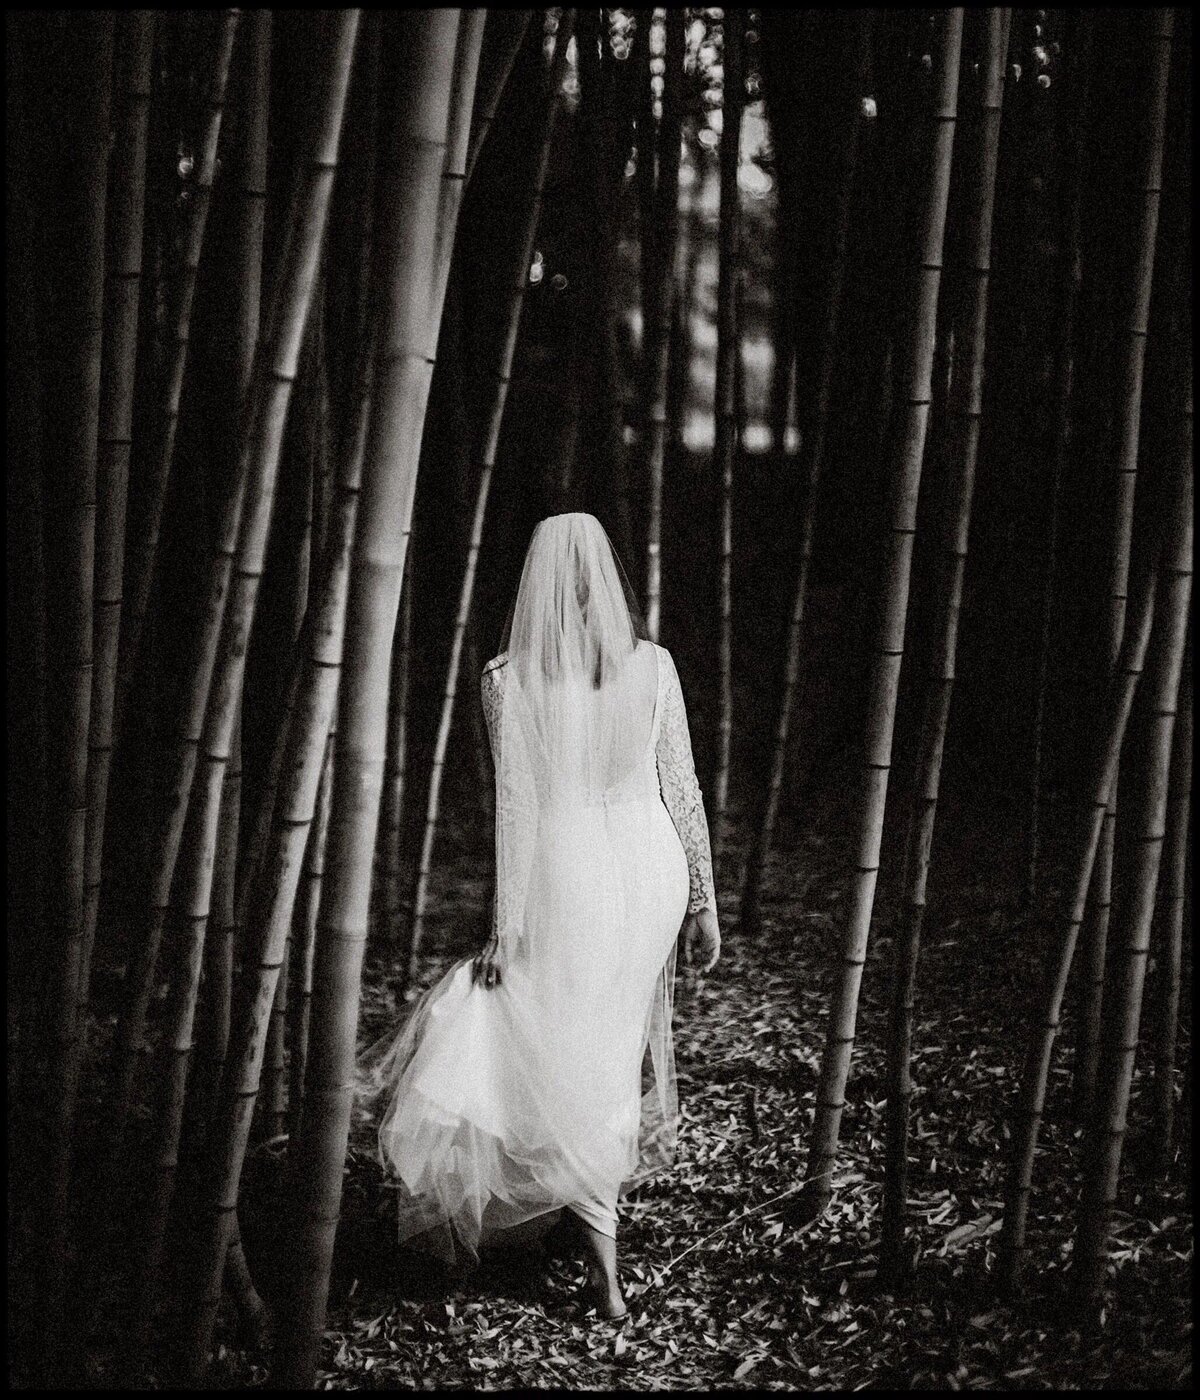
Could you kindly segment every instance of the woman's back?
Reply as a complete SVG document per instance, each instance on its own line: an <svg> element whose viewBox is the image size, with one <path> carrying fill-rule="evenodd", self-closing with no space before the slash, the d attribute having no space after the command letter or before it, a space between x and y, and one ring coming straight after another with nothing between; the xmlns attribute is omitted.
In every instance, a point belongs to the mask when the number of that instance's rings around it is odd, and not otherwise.
<svg viewBox="0 0 1200 1400"><path fill-rule="evenodd" d="M609 666L600 680L575 673L548 678L541 674L527 675L519 660L502 654L488 668L500 708L501 732L513 750L508 756L526 768L540 803L597 802L626 795L655 793L653 738L659 689L659 661L655 644L639 640L617 664Z"/></svg>

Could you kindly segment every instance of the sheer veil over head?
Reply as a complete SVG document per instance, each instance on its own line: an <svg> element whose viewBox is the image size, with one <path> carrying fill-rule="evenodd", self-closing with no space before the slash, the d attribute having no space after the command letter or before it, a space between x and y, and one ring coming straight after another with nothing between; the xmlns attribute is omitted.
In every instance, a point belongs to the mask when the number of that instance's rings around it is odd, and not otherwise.
<svg viewBox="0 0 1200 1400"><path fill-rule="evenodd" d="M556 795L603 792L618 781L638 755L637 738L645 739L650 711L643 701L654 682L651 649L637 646L647 634L632 590L602 524L591 514L574 512L547 517L534 529L502 645L522 700L530 741L529 759L538 771L539 787Z"/></svg>
<svg viewBox="0 0 1200 1400"><path fill-rule="evenodd" d="M549 680L564 675L591 675L598 686L618 667L647 632L632 589L605 530L596 517L581 511L545 517L535 528L528 547L517 592L504 629L501 647L518 665L524 679L535 667Z"/></svg>

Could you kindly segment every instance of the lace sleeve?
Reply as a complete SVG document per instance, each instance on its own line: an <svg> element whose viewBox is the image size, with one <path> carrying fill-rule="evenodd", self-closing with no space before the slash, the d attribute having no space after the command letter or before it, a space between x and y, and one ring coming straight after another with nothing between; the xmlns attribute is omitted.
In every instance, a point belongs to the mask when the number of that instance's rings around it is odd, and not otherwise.
<svg viewBox="0 0 1200 1400"><path fill-rule="evenodd" d="M663 801L674 823L687 857L690 883L688 912L693 913L704 907L716 910L716 903L708 828L700 789L695 770L685 706L677 671L669 652L659 649L665 673L662 696L662 711L656 749L658 773Z"/></svg>
<svg viewBox="0 0 1200 1400"><path fill-rule="evenodd" d="M510 953L521 936L532 857L536 838L537 808L536 791L528 759L523 729L511 703L505 703L506 657L502 656L487 665L481 679L482 701L495 768L496 786L496 890L493 918L493 934L497 937L502 954Z"/></svg>

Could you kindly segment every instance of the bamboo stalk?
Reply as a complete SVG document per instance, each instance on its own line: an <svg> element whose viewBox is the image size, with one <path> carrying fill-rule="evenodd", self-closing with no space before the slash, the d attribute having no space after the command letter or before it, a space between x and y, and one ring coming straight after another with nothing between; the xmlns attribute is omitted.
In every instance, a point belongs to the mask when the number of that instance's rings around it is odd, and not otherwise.
<svg viewBox="0 0 1200 1400"><path fill-rule="evenodd" d="M281 786L273 810L269 838L245 896L247 942L243 980L202 1185L202 1230L194 1277L189 1281L194 1305L181 1359L186 1373L195 1379L202 1372L220 1297L221 1274L259 1087L271 1014L310 832L340 678L343 633L372 385L370 347L360 347L360 392L355 435L344 442L313 624L305 630L303 665L290 715L280 768Z"/></svg>
<svg viewBox="0 0 1200 1400"><path fill-rule="evenodd" d="M404 803L408 778L408 729L413 609L413 544L410 538L395 635L393 640L389 689L388 728L383 792L381 796L381 829L383 894L381 904L385 938L399 940L404 925L402 892Z"/></svg>
<svg viewBox="0 0 1200 1400"><path fill-rule="evenodd" d="M142 1329L150 1322L170 1202L173 1196L183 1104L192 1049L196 1003L211 901L220 801L241 694L247 648L266 551L266 541L282 435L276 430L265 460L248 483L234 570L202 733L200 762L191 789L188 820L177 876L180 950L171 986L162 1046L163 1084L136 1315ZM330 65L306 173L313 190L310 228L294 240L293 249L307 259L303 306L288 329L292 335L272 346L272 377L283 389L277 427L281 428L296 373L320 257L360 12L339 10L332 39ZM287 280L282 285L285 298L290 290Z"/></svg>
<svg viewBox="0 0 1200 1400"><path fill-rule="evenodd" d="M466 561L460 588L431 768L421 851L414 886L411 923L401 993L413 985L422 938L439 815L441 783L450 736L468 617L470 613L483 530L528 281L528 272L536 239L561 87L566 70L566 56L573 26L572 10L562 16L546 92L543 133L536 161L532 194L525 225L509 269L505 332L493 371L490 399L483 417L477 491Z"/></svg>
<svg viewBox="0 0 1200 1400"><path fill-rule="evenodd" d="M107 168L114 14L88 12L69 18L55 77L63 115L54 164L53 248L56 274L51 291L51 336L45 341L43 436L47 486L55 488L55 512L47 517L49 598L48 701L49 772L47 913L54 958L42 1016L48 1074L42 1105L46 1136L42 1157L46 1203L41 1226L45 1255L43 1324L49 1339L55 1336L61 1316L69 1232L72 1132L79 1072L77 1008L84 934L87 767L92 681L96 470L101 388Z"/></svg>
<svg viewBox="0 0 1200 1400"><path fill-rule="evenodd" d="M1133 283L1120 343L1118 430L1115 467L1116 499L1110 557L1106 667L1111 668L1120 649L1127 594L1142 403L1142 381L1153 278L1165 137L1166 107L1174 12L1167 7L1144 11L1150 60L1146 138L1142 147L1139 174L1140 206L1130 240L1134 256ZM1083 963L1080 980L1080 1029L1073 1081L1075 1111L1081 1123L1089 1117L1096 1083L1105 974L1107 933L1112 901L1112 873L1118 778L1114 778L1083 934Z"/></svg>
<svg viewBox="0 0 1200 1400"><path fill-rule="evenodd" d="M300 467L305 478L298 493L306 503L306 512L300 523L300 539L295 549L293 585L289 598L290 608L283 622L288 630L288 644L283 653L284 660L296 656L310 595L317 589L316 571L310 568L313 527L313 494L316 484L318 450L314 420L315 411L319 403L319 330L321 319L319 313L310 321L307 371L300 398L305 418ZM260 1102L263 1135L269 1139L284 1133L286 1128L288 1079L286 1045L290 953L292 942L290 932L285 945L269 1021L264 1073L264 1093ZM290 721L292 710L290 706L285 720Z"/></svg>
<svg viewBox="0 0 1200 1400"><path fill-rule="evenodd" d="M400 873L404 783L407 755L408 677L412 626L411 566L406 558L406 576L402 591L401 611L393 644L392 677L389 692L388 756L386 764L375 877L372 883L374 918L381 918L394 938L400 931ZM482 36L481 10L462 10L452 84L454 93L439 204L437 244L435 256L435 291L430 306L440 308L444 302L452 260L455 231L462 197L471 111L469 98L474 89ZM431 315L428 357L432 373L436 368L440 317Z"/></svg>
<svg viewBox="0 0 1200 1400"><path fill-rule="evenodd" d="M175 297L166 369L162 382L155 441L145 489L147 494L146 523L140 537L129 540L117 666L112 729L112 744L120 743L156 569L162 517L174 452L189 342L192 305L209 210L234 41L242 11L232 7L223 13L218 32L213 68L205 103L206 119L197 154L195 183L190 190L190 211L183 241L184 251Z"/></svg>
<svg viewBox="0 0 1200 1400"><path fill-rule="evenodd" d="M1153 1120L1152 1137L1155 1173L1165 1178L1173 1161L1175 1142L1175 1061L1181 987L1181 976L1192 774L1192 680L1189 668L1185 665L1181 681L1170 769L1166 843L1161 877L1160 942L1157 963L1154 1049Z"/></svg>
<svg viewBox="0 0 1200 1400"><path fill-rule="evenodd" d="M316 812L317 794L339 685L345 613L371 392L370 355L364 353L357 434L342 458L320 588L320 601L304 654L304 669L288 728L281 785L264 856L247 896L247 944L243 981L203 1181L201 1244L191 1285L194 1306L181 1360L187 1374L195 1379L203 1370L219 1300L222 1268L267 1047L267 1037L306 848Z"/></svg>
<svg viewBox="0 0 1200 1400"><path fill-rule="evenodd" d="M1063 132L1068 147L1062 194L1059 335L1055 367L1053 421L1045 544L1031 761L1029 823L1026 835L1026 903L1032 905L1036 891L1039 864L1045 700L1048 681L1058 547L1058 521L1062 474L1071 438L1077 312L1082 281L1081 206L1088 123L1092 22L1086 11L1070 12L1067 21L1074 29L1065 46L1069 68L1067 81L1070 98Z"/></svg>
<svg viewBox="0 0 1200 1400"><path fill-rule="evenodd" d="M79 981L77 1053L82 1058L86 1041L91 964L101 885L101 869L112 746L112 727L122 595L127 497L137 343L145 198L147 137L155 21L153 10L131 10L123 17L122 92L119 126L110 161L105 270L106 324L103 341L97 469L97 499L92 691L88 762L88 810L85 855L85 905Z"/></svg>
<svg viewBox="0 0 1200 1400"><path fill-rule="evenodd" d="M1122 936L1112 970L1111 989L1106 1004L1098 1074L1083 1163L1084 1177L1072 1265L1079 1307L1086 1312L1100 1304L1106 1277L1112 1212L1115 1206L1137 1047L1143 988L1163 845L1172 744L1191 599L1193 523L1191 340L1185 329L1182 419L1177 477L1169 534L1159 565L1156 648L1147 676L1147 734L1144 771L1132 804L1130 823L1134 844L1129 881L1118 910L1117 927Z"/></svg>
<svg viewBox="0 0 1200 1400"><path fill-rule="evenodd" d="M949 478L945 503L932 652L907 842L902 921L896 937L887 1065L888 1099L885 1178L880 1258L880 1275L895 1282L903 1273L908 1191L908 1142L912 1094L911 1060L916 977L939 792L942 760L956 673L958 635L982 411L994 200L1006 58L1003 40L1009 17L1007 8L994 7L980 13L984 35L979 63L978 106L963 155L970 169L964 232L959 249L964 286L954 319L958 345L948 397Z"/></svg>
<svg viewBox="0 0 1200 1400"><path fill-rule="evenodd" d="M484 146L498 107L511 79L512 72L534 15L534 10L515 11L515 28L498 42L502 43L501 55L494 71L488 73L489 81L487 89L480 91L474 104L478 114L473 125L465 167L464 182L469 185ZM493 10L492 15L506 14L514 15L513 11Z"/></svg>
<svg viewBox="0 0 1200 1400"><path fill-rule="evenodd" d="M736 362L741 352L736 289L739 274L741 233L738 176L741 125L744 106L743 49L747 12L741 8L724 11L723 92L723 119L719 145L720 193L718 239L717 344L714 402L715 421L713 471L720 483L718 627L718 664L719 678L717 734L712 792L714 832L713 851L718 867L725 848L733 713L732 646L733 471L737 448Z"/></svg>
<svg viewBox="0 0 1200 1400"><path fill-rule="evenodd" d="M352 1100L357 1010L385 753L390 656L416 487L417 463L429 389L428 345L436 282L435 241L450 116L456 10L433 10L405 14L397 100L400 104L384 169L381 272L388 313L380 334L345 634L345 670L341 691L327 865L319 919L304 1113L295 1164L299 1196L298 1247L276 1347L275 1378L279 1385L307 1388L313 1384L323 1328Z"/></svg>
<svg viewBox="0 0 1200 1400"><path fill-rule="evenodd" d="M314 820L306 847L301 889L298 898L295 922L299 935L300 962L298 967L297 992L291 1002L293 1015L291 1076L289 1088L289 1152L294 1152L302 1124L304 1083L308 1049L316 936L332 790L332 764L336 738L336 710L330 727L317 795Z"/></svg>
<svg viewBox="0 0 1200 1400"><path fill-rule="evenodd" d="M223 1070L231 1025L235 920L235 878L242 779L241 754L241 725L240 716L231 739L230 756L225 770L214 864L212 899L212 924L204 945L204 986L205 1002L188 1099L188 1110L195 1128L191 1135L194 1151L185 1155L185 1160L195 1160L205 1140Z"/></svg>
<svg viewBox="0 0 1200 1400"><path fill-rule="evenodd" d="M859 990L866 956L877 877L908 601L917 500L924 454L946 211L955 130L963 9L937 11L937 41L925 168L922 173L915 266L911 274L912 307L901 365L904 388L903 426L897 439L880 614L870 674L852 894L825 1041L807 1173L813 1184L808 1193L814 1215L829 1202L855 1034Z"/></svg>
<svg viewBox="0 0 1200 1400"><path fill-rule="evenodd" d="M655 231L651 237L647 228L641 232L652 248L651 279L643 294L645 313L643 375L647 404L644 418L646 473L649 489L649 516L647 530L646 621L648 636L656 642L660 631L663 476L666 450L671 344L670 330L675 297L679 234L678 213L685 41L683 9L667 9L666 20L665 63L659 175L651 210Z"/></svg>
<svg viewBox="0 0 1200 1400"><path fill-rule="evenodd" d="M773 733L771 766L761 811L753 826L740 907L740 925L751 934L759 927L761 895L779 810L791 727L799 686L802 637L814 540L817 498L824 462L834 375L837 360L851 208L862 125L861 104L870 67L874 13L869 10L854 11L855 69L842 126L836 202L833 213L833 235L821 339L822 348L810 424L803 435L804 464L799 559L786 641L783 689Z"/></svg>
<svg viewBox="0 0 1200 1400"><path fill-rule="evenodd" d="M235 484L223 505L209 570L208 593L167 761L166 799L154 830L146 924L131 967L126 1002L118 1028L112 1125L114 1148L119 1153L131 1107L142 1037L166 910L209 709L213 715L205 761L222 768L226 764L264 551L284 426L312 292L317 276L326 217L334 176L346 77L344 62L333 68L312 151L296 189L285 254L265 338L256 354L243 420L242 454ZM358 11L338 11L334 51L340 60L351 54Z"/></svg>
<svg viewBox="0 0 1200 1400"><path fill-rule="evenodd" d="M1060 1027L1063 999L1099 844L1108 791L1117 766L1134 695L1143 667L1155 608L1156 560L1152 562L1132 592L1132 606L1123 637L1122 650L1105 692L1090 771L1085 781L1079 836L1068 868L1071 882L1064 906L1062 935L1049 954L1041 984L1047 989L1030 1032L1012 1135L1013 1148L1008 1173L1002 1231L999 1239L997 1279L1001 1289L1011 1292L1017 1289L1024 1261L1025 1237L1034 1163L1054 1044Z"/></svg>

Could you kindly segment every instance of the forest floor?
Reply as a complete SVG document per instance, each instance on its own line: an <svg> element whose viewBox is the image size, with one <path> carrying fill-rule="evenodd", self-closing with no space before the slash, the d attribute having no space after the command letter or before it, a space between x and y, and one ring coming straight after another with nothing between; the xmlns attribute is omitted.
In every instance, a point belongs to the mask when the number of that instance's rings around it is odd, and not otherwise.
<svg viewBox="0 0 1200 1400"><path fill-rule="evenodd" d="M885 1106L883 1071L894 893L880 886L833 1200L819 1224L788 1223L807 1152L833 950L846 890L844 803L805 812L804 834L784 835L788 856L775 865L761 935L744 939L729 916L722 961L705 980L679 976L674 1014L682 1123L675 1169L638 1190L624 1208L618 1245L629 1318L614 1325L583 1312L576 1297L584 1273L580 1259L538 1251L487 1259L474 1274L450 1279L394 1244L394 1197L377 1168L371 1124L361 1115L353 1128L320 1383L326 1389L569 1389L1187 1388L1191 1372L1192 1217L1186 1155L1163 1187L1143 1185L1144 1117L1136 1089L1105 1313L1084 1329L1072 1317L1069 1266L1081 1140L1069 1117L1069 1053L1057 1054L1037 1168L1025 1291L1015 1306L996 1301L992 1284L1009 1120L1023 1035L1049 929L1017 911L990 856L1012 842L994 805L988 830L949 810L939 828L949 834L933 881L918 995L910 1200L914 1270L903 1292L882 1292L876 1282ZM476 843L444 856L421 982L427 986L470 947L487 892L486 867ZM242 1228L264 1292L271 1293L268 1241L280 1177L282 1149L267 1147L249 1163ZM378 942L368 960L359 1042L366 1043L398 1022L398 1005L389 949ZM241 1350L230 1335L213 1378L220 1387L251 1387L265 1379L267 1356ZM1179 1062L1190 1052L1188 1013Z"/></svg>

